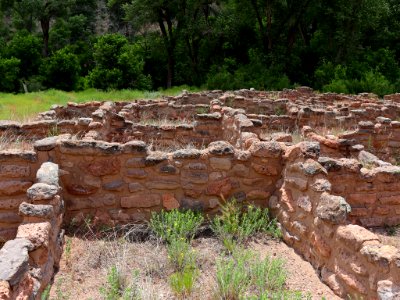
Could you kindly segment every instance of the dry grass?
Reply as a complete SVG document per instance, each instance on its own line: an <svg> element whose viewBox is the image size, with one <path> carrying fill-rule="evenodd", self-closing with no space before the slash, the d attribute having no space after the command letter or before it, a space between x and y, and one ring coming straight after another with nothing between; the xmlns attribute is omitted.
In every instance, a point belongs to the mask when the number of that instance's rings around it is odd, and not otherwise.
<svg viewBox="0 0 400 300"><path fill-rule="evenodd" d="M166 126L189 125L193 125L194 121L195 121L194 118L189 119L191 118L171 119L171 118L167 116L163 116L156 118L152 115L144 113L143 113L140 118L139 124L144 125L159 126L157 127Z"/></svg>
<svg viewBox="0 0 400 300"><path fill-rule="evenodd" d="M148 232L146 228L140 225L134 225L118 229L112 229L99 232L78 230L79 236L68 235L67 239L68 251L64 249L60 270L56 276L50 292L50 299L64 300L71 299L103 299L99 289L107 284L107 273L111 266L117 266L121 275L123 284L133 280L140 299L179 299L172 291L168 281L169 276L175 271L167 258L167 247ZM272 240L266 236L261 234L249 241L247 247L263 257L268 255L274 257L281 255L282 258L290 261L286 265L289 275L288 283L284 288L302 290L304 295L310 294L314 295L313 299L321 299L321 295L326 295L330 299L337 299L327 287L321 283L310 265L305 262L283 243ZM196 254L196 263L199 269L199 273L193 291L190 296L184 299L219 299L217 295L216 274L216 260L225 253L223 245L214 237L200 237L193 240L191 244ZM306 278L307 283L293 284L298 279L298 274L301 270L311 270L311 274L302 274L301 278ZM299 267L299 264L307 264L308 269L303 266Z"/></svg>
<svg viewBox="0 0 400 300"><path fill-rule="evenodd" d="M205 144L197 145L193 143L181 142L178 140L174 140L170 141L170 140L165 141L156 139L152 139L148 144L150 149L153 151L156 151L168 153L174 152L180 150L195 150L193 149L201 150L205 149L207 147Z"/></svg>
<svg viewBox="0 0 400 300"><path fill-rule="evenodd" d="M16 135L13 133L7 131L0 135L0 151L12 150L16 150L25 151L33 150L33 142L20 135Z"/></svg>
<svg viewBox="0 0 400 300"><path fill-rule="evenodd" d="M383 228L370 228L368 229L378 235L384 245L385 244L390 245L400 249L400 225L396 226L387 226Z"/></svg>

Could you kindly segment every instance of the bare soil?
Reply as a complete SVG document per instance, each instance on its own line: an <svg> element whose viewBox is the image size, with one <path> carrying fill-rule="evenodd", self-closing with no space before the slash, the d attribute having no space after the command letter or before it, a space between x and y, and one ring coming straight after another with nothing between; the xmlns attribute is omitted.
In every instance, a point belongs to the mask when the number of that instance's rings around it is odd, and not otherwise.
<svg viewBox="0 0 400 300"><path fill-rule="evenodd" d="M127 242L122 239L109 241L70 236L66 238L66 243L59 271L56 275L50 293L50 299L86 299L102 299L100 289L106 282L108 269L113 265L125 270L128 278L134 269L140 274L138 285L142 291L142 299L177 299L169 287L167 278L173 271L169 264L165 245L154 240L150 240L139 242ZM326 285L321 282L312 266L304 260L283 242L270 239L262 234L247 243L247 247L263 257L268 255L274 258L282 258L285 262L285 268L288 273L286 288L292 291L301 291L309 299L340 299ZM216 238L208 237L200 237L191 242L197 254L200 272L194 292L189 299L215 299L215 262L224 250L222 245Z"/></svg>
<svg viewBox="0 0 400 300"><path fill-rule="evenodd" d="M400 250L400 226L394 226L396 227L378 228L370 228L368 229L378 235L384 245L385 244L390 245L396 247Z"/></svg>

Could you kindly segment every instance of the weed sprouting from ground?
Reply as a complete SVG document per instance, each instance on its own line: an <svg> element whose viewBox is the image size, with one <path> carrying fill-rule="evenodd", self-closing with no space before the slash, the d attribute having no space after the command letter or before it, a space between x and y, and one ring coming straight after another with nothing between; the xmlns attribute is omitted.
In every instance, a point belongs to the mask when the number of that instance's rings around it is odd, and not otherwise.
<svg viewBox="0 0 400 300"><path fill-rule="evenodd" d="M194 236L202 223L204 219L201 214L190 210L185 211L173 210L168 212L162 211L159 213L153 213L149 224L154 233L163 240L170 243L172 241L178 239L182 239L190 241Z"/></svg>
<svg viewBox="0 0 400 300"><path fill-rule="evenodd" d="M281 234L275 219L270 219L268 209L257 208L251 205L246 207L234 199L230 201L226 201L221 207L221 214L214 218L211 223L211 227L215 234L221 239L228 251L232 251L237 243L241 243L251 236L258 232L265 232L276 238L280 238Z"/></svg>
<svg viewBox="0 0 400 300"><path fill-rule="evenodd" d="M174 239L176 240L171 240L169 244L167 245L168 259L170 263L176 271L183 271L188 268L196 268L196 258L194 250L191 248L190 244L186 241L182 239Z"/></svg>
<svg viewBox="0 0 400 300"><path fill-rule="evenodd" d="M72 265L66 268L63 274L55 280L54 288L51 292L51 299L71 299L79 284L80 295L87 293L88 299L120 300L127 299L212 299L279 299L305 299L301 293L288 292L286 284L286 271L282 260L268 257L259 257L256 253L244 248L253 244L249 241L242 243L256 232L269 232L273 222L268 216L268 211L236 203L232 209L233 213L223 213L220 217L225 216L223 222L230 221L226 224L221 223L229 234L235 237L229 240L232 242L231 251L226 252L218 240L222 238L218 235L218 239L202 236L199 232L199 227L203 222L203 216L191 211L175 211L154 213L149 224L135 224L97 229L94 221L85 220L83 227L74 227L86 239L82 240L74 237L67 237L64 254L64 267L68 259ZM74 291L70 292L70 286L74 286ZM262 220L268 223L262 224Z"/></svg>
<svg viewBox="0 0 400 300"><path fill-rule="evenodd" d="M183 297L188 296L192 293L196 278L197 278L198 274L198 270L195 268L188 268L180 272L173 273L169 278L169 283L171 288L175 294L179 297Z"/></svg>
<svg viewBox="0 0 400 300"><path fill-rule="evenodd" d="M189 210L186 211L173 210L169 212L162 211L159 213L153 213L149 224L154 233L159 237L164 240L167 244L168 259L175 272L169 276L169 284L171 288L178 297L184 297L189 295L192 291L198 272L198 268L196 262L196 254L190 244L191 241L198 230L204 219L201 214Z"/></svg>
<svg viewBox="0 0 400 300"><path fill-rule="evenodd" d="M284 261L281 259L275 259L268 257L262 259L252 251L242 249L241 247L237 247L229 257L221 257L217 260L216 271L216 277L217 285L215 298L220 299L227 299L231 300L242 299L305 299L301 292L290 292L285 290L285 286L287 277L287 273L284 267Z"/></svg>
<svg viewBox="0 0 400 300"><path fill-rule="evenodd" d="M107 280L106 285L100 288L100 292L104 300L128 300L141 299L139 290L137 286L137 280L138 272L133 272L129 283L126 277L121 274L118 270L116 266L112 266L108 272L107 276Z"/></svg>

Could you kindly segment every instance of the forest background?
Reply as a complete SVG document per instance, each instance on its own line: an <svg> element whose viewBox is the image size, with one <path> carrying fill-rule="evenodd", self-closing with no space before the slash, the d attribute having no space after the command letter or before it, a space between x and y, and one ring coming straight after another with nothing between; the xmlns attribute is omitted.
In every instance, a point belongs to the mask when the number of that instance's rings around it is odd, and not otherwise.
<svg viewBox="0 0 400 300"><path fill-rule="evenodd" d="M348 93L373 92L381 96L400 91L400 1L394 0L146 0L0 0L0 92L14 93L39 91L50 89L77 91L92 88L104 90L136 89L141 90L157 90L183 85L211 89L231 89L250 88L276 90L302 85L306 85L318 90Z"/></svg>

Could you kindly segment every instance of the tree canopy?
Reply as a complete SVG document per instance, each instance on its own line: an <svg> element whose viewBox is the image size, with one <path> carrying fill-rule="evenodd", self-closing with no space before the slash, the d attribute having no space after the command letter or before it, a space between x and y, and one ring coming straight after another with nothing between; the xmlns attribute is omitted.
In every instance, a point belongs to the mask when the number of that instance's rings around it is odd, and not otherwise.
<svg viewBox="0 0 400 300"><path fill-rule="evenodd" d="M300 85L307 85L319 90L351 93L374 92L381 95L400 91L400 3L396 0L330 0L326 1L306 0L76 0L0 0L0 70L3 80L0 84L0 91L17 92L51 88L73 90L91 87L102 89L155 89L185 84L206 87L212 89L236 89L240 88L279 89Z"/></svg>

